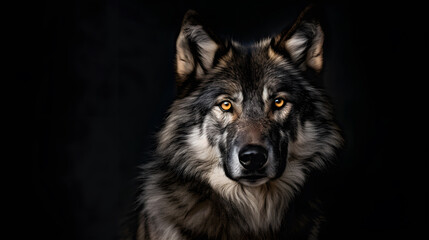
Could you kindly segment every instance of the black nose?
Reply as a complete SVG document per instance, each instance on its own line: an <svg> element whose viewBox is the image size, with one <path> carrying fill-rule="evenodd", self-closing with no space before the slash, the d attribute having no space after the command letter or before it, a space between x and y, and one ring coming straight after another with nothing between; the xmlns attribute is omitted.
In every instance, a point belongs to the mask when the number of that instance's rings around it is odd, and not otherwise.
<svg viewBox="0 0 429 240"><path fill-rule="evenodd" d="M267 161L268 153L266 149L260 146L254 145L246 145L240 150L239 155L239 160L241 164L245 169L250 170L257 170L261 168Z"/></svg>

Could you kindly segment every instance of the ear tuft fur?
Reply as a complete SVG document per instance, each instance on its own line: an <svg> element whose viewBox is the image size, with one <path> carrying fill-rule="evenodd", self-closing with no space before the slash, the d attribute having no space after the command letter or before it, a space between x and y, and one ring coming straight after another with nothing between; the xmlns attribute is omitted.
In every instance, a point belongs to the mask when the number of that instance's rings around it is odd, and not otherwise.
<svg viewBox="0 0 429 240"><path fill-rule="evenodd" d="M317 72L320 72L323 66L323 48L324 34L317 18L315 10L312 5L304 10L290 29L285 30L279 35L272 39L272 48L277 51L287 55L302 71L306 71L309 68Z"/></svg>
<svg viewBox="0 0 429 240"><path fill-rule="evenodd" d="M181 85L190 75L195 74L194 76L198 78L207 73L207 70L211 68L215 54L219 46L219 42L210 31L204 27L197 12L190 10L185 15L183 21L180 34L179 35L176 42L176 70L178 85Z"/></svg>

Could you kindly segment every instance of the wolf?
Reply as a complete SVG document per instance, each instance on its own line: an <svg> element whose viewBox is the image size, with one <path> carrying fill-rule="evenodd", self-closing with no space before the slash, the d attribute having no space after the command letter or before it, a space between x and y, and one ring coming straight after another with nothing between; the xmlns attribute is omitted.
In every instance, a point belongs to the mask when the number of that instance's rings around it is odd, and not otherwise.
<svg viewBox="0 0 429 240"><path fill-rule="evenodd" d="M334 159L343 141L342 135L333 115L333 108L327 95L315 82L323 67L323 47L324 35L320 23L311 9L305 9L294 24L273 37L245 45L230 39L221 39L210 30L195 11L190 10L185 14L176 44L175 68L177 88L177 96L169 110L163 126L157 136L157 146L152 160L143 166L141 190L137 202L135 226L128 239L149 240L221 239L247 240L258 239L317 239L320 226L324 219L316 200L307 200L301 197L302 190L312 172L323 169Z"/></svg>

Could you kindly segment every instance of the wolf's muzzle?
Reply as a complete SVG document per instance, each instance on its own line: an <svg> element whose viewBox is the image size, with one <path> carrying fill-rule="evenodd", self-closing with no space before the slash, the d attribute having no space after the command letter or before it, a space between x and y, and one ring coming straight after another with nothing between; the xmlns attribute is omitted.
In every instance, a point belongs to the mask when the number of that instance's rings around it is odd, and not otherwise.
<svg viewBox="0 0 429 240"><path fill-rule="evenodd" d="M268 152L264 147L256 145L245 145L239 152L239 161L240 163L245 169L253 171L260 169L264 166L268 159Z"/></svg>

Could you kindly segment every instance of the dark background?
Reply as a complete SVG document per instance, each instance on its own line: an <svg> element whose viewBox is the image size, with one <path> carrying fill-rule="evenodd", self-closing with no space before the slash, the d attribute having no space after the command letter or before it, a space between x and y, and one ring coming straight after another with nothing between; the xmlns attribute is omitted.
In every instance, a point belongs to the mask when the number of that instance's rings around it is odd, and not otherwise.
<svg viewBox="0 0 429 240"><path fill-rule="evenodd" d="M238 41L249 42L275 34L294 20L307 2L248 1L241 4L230 1L179 1L147 3L135 0L127 1L39 1L15 6L16 11L7 23L11 27L14 56L10 59L18 67L15 71L20 88L18 100L24 104L25 117L21 128L26 132L19 145L31 156L18 163L28 167L29 173L14 176L27 181L15 191L24 195L15 219L19 226L14 235L45 239L117 239L121 222L133 203L139 165L145 162L147 153L154 145L153 136L160 127L168 107L175 95L173 64L176 39L184 13L190 8L197 10L220 36L231 36ZM427 142L423 130L426 107L421 106L426 96L418 90L426 88L427 75L419 75L426 69L427 27L423 6L406 4L402 2L383 4L356 2L345 4L320 4L326 37L325 46L324 85L334 104L338 121L344 132L346 144L339 156L338 162L326 172L327 182L316 186L325 198L328 222L322 234L323 239L397 239L414 239L427 237L428 219L428 187L423 182L427 168L425 149Z"/></svg>

